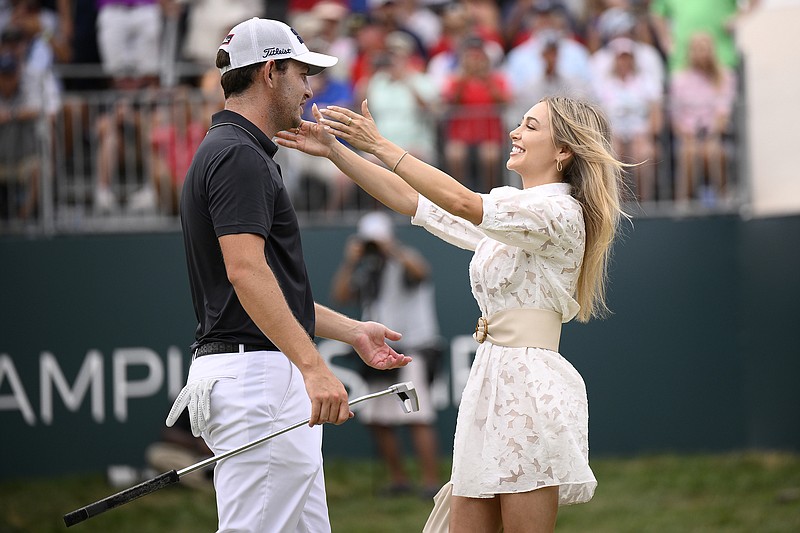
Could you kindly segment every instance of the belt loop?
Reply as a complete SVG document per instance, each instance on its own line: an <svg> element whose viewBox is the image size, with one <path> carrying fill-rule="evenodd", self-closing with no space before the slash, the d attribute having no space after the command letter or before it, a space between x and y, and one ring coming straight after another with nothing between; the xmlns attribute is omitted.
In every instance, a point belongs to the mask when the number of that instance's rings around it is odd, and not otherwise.
<svg viewBox="0 0 800 533"><path fill-rule="evenodd" d="M238 344L239 354L245 353L245 344Z"/></svg>

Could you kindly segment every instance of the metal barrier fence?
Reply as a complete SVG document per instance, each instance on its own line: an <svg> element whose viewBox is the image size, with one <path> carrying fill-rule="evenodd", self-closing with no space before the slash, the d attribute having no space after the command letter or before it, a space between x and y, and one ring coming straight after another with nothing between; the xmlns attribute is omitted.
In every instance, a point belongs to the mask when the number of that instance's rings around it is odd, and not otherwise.
<svg viewBox="0 0 800 533"><path fill-rule="evenodd" d="M193 152L207 130L211 114L219 108L220 102L207 100L199 90L183 88L121 92L66 93L61 107L54 115L26 121L13 121L0 124L3 146L0 156L0 234L22 234L44 236L65 233L168 231L178 229L177 201L181 184ZM717 170L695 167L695 174L724 175L728 185L723 196L716 184L695 180L689 199L676 203L676 174L679 170L676 143L665 130L657 139L655 161L643 165L655 175L653 198L627 204L628 211L637 216L693 216L736 211L747 204L743 105L737 105L734 127L723 143L727 162ZM331 163L281 149L278 158L284 165L284 176L303 224L333 224L352 223L360 213L376 204L336 172ZM464 183L480 191L484 185L473 177L487 173L481 166L480 151L472 146L462 153L451 149L448 126L463 111L455 107L432 119L437 139L432 163L452 173L455 162L462 166ZM499 178L494 184L518 184L516 177L503 168L509 147L505 124L498 159L494 164ZM475 118L476 111L470 108L468 116ZM490 109L491 114L502 115L498 109Z"/></svg>

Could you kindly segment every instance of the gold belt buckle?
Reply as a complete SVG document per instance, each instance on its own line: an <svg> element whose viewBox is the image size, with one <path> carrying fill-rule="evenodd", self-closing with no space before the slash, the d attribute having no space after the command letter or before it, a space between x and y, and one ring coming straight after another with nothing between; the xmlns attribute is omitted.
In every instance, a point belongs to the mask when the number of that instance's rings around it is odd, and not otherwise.
<svg viewBox="0 0 800 533"><path fill-rule="evenodd" d="M478 318L475 330L475 338L478 343L483 343L488 336L488 321L486 317L482 316Z"/></svg>

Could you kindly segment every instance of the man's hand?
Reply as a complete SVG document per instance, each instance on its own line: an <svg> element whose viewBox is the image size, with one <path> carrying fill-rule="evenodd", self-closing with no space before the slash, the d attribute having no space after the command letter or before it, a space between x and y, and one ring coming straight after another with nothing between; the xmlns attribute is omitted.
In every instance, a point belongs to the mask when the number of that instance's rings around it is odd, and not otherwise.
<svg viewBox="0 0 800 533"><path fill-rule="evenodd" d="M325 423L331 423L339 425L355 415L349 409L347 393L342 383L337 379L326 365L320 359L320 365L312 371L305 371L303 375L305 386L312 403L309 425L312 426Z"/></svg>
<svg viewBox="0 0 800 533"><path fill-rule="evenodd" d="M275 140L279 145L299 150L308 154L321 157L328 157L331 151L333 145L337 142L335 137L330 133L321 125L313 122L304 121L297 129L277 132ZM316 103L312 107L312 113L318 122L322 117Z"/></svg>
<svg viewBox="0 0 800 533"><path fill-rule="evenodd" d="M377 369L384 370L402 367L412 361L411 357L399 354L386 343L386 339L395 341L400 339L402 335L377 322L364 322L359 325L359 330L351 344L361 358L367 365Z"/></svg>

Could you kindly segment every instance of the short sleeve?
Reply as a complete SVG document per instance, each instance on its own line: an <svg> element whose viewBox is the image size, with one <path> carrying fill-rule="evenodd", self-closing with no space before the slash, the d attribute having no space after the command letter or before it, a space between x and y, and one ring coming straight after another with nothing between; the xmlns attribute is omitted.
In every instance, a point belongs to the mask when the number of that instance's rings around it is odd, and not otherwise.
<svg viewBox="0 0 800 533"><path fill-rule="evenodd" d="M562 251L582 249L585 236L582 208L577 200L568 194L542 194L532 188L522 191L509 187L504 187L482 195L484 216L479 228L489 237L503 243L524 249L532 253L546 257L560 256Z"/></svg>
<svg viewBox="0 0 800 533"><path fill-rule="evenodd" d="M219 159L215 162L207 183L209 209L217 236L241 233L251 233L260 235L267 239L269 235L274 214L271 208L274 204L277 192L268 166L262 156L252 147L241 144L232 146L221 153Z"/></svg>

